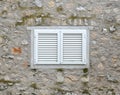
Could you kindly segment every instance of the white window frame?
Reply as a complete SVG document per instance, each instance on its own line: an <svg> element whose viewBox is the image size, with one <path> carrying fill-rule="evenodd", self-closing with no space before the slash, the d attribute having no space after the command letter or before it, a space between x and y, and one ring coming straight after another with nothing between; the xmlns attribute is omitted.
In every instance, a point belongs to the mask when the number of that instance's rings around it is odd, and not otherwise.
<svg viewBox="0 0 120 95"><path fill-rule="evenodd" d="M46 26L41 27L43 26L39 27L28 27L28 30L31 30L31 68L34 68L32 69L37 68L80 68L89 67L89 28L87 27L83 27L69 26L65 27L67 26L60 26L52 27L54 26L46 27L48 26L44 27ZM55 33L59 33L57 34L58 36L58 62L52 63L46 62L45 64L43 61L43 64L37 64L37 56L35 54L37 51L36 46L37 48L37 41L34 41L34 38L37 39L39 38L36 38L38 33L36 32L43 33L50 33L51 31ZM73 65L73 62L65 63L63 62L62 53L63 46L62 42L63 42L61 38L63 37L63 33L67 33L69 30L69 33L74 33L72 32L77 33L82 33L83 37L82 35L83 39L82 37L83 41L83 47L85 48L82 48L83 54L81 55L85 56L83 58L83 62L81 63L74 63ZM59 44L60 43L62 44Z"/></svg>

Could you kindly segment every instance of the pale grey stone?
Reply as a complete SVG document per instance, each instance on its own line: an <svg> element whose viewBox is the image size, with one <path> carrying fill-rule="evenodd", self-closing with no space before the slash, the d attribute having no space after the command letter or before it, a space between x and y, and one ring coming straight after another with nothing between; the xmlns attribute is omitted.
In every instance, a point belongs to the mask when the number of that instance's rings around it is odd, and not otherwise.
<svg viewBox="0 0 120 95"><path fill-rule="evenodd" d="M72 19L68 19L67 23L71 25L73 24L73 20Z"/></svg>
<svg viewBox="0 0 120 95"><path fill-rule="evenodd" d="M7 74L5 77L4 75L4 80L9 81L10 81L10 78Z"/></svg>
<svg viewBox="0 0 120 95"><path fill-rule="evenodd" d="M86 19L84 19L84 25L88 25L88 20Z"/></svg>
<svg viewBox="0 0 120 95"><path fill-rule="evenodd" d="M2 14L2 16L0 17L7 18L8 11L7 13L6 9Z"/></svg>
<svg viewBox="0 0 120 95"><path fill-rule="evenodd" d="M70 90L67 86L63 86L62 89L66 91L70 91Z"/></svg>
<svg viewBox="0 0 120 95"><path fill-rule="evenodd" d="M74 24L75 26L78 25L78 20L76 19L74 19Z"/></svg>
<svg viewBox="0 0 120 95"><path fill-rule="evenodd" d="M18 20L15 22L19 23L23 23L23 20Z"/></svg>
<svg viewBox="0 0 120 95"><path fill-rule="evenodd" d="M11 9L14 10L18 8L18 5L17 4L13 4L12 6L11 4Z"/></svg>
<svg viewBox="0 0 120 95"><path fill-rule="evenodd" d="M103 33L107 33L109 31L105 28L103 28L102 31Z"/></svg>
<svg viewBox="0 0 120 95"><path fill-rule="evenodd" d="M111 15L106 15L105 17L106 21L111 22L115 22L115 17Z"/></svg>
<svg viewBox="0 0 120 95"><path fill-rule="evenodd" d="M101 61L106 61L107 58L105 56L101 56L100 60L101 58Z"/></svg>
<svg viewBox="0 0 120 95"><path fill-rule="evenodd" d="M23 45L28 45L28 41L24 39L21 43Z"/></svg>
<svg viewBox="0 0 120 95"><path fill-rule="evenodd" d="M42 18L40 17L41 18L37 18L35 19L36 23L37 24L41 24L42 22Z"/></svg>
<svg viewBox="0 0 120 95"><path fill-rule="evenodd" d="M6 75L6 72L2 70L0 72L1 77L2 76ZM0 67L2 65L0 62Z"/></svg>
<svg viewBox="0 0 120 95"><path fill-rule="evenodd" d="M82 19L78 19L78 25L82 25L83 24L83 20Z"/></svg>
<svg viewBox="0 0 120 95"><path fill-rule="evenodd" d="M105 13L110 13L112 11L109 9L105 10L104 9Z"/></svg>
<svg viewBox="0 0 120 95"><path fill-rule="evenodd" d="M116 95L112 93L114 92L113 91L109 91L108 90L107 95Z"/></svg>
<svg viewBox="0 0 120 95"><path fill-rule="evenodd" d="M113 10L117 15L120 11L119 8L114 8Z"/></svg>
<svg viewBox="0 0 120 95"><path fill-rule="evenodd" d="M73 95L77 95L79 94L73 93L71 94Z"/></svg>
<svg viewBox="0 0 120 95"><path fill-rule="evenodd" d="M97 25L96 21L92 21L94 20L90 21L90 23L92 26L96 26Z"/></svg>
<svg viewBox="0 0 120 95"><path fill-rule="evenodd" d="M93 43L94 45L98 43L96 41L92 41L92 45Z"/></svg>
<svg viewBox="0 0 120 95"><path fill-rule="evenodd" d="M42 1L40 0L35 0L35 2L36 6L37 6L41 8L43 5L42 6Z"/></svg>
<svg viewBox="0 0 120 95"><path fill-rule="evenodd" d="M7 84L0 83L0 91L2 91L8 88Z"/></svg>
<svg viewBox="0 0 120 95"><path fill-rule="evenodd" d="M76 17L79 15L77 13L73 13L73 16Z"/></svg>
<svg viewBox="0 0 120 95"><path fill-rule="evenodd" d="M118 83L117 77L114 76L114 77L109 74L107 74L107 80L110 82Z"/></svg>
<svg viewBox="0 0 120 95"><path fill-rule="evenodd" d="M42 95L44 95L45 93L45 95L49 94L49 91L45 89L41 89L40 92Z"/></svg>
<svg viewBox="0 0 120 95"><path fill-rule="evenodd" d="M111 33L115 32L116 31L116 27L114 25L109 28L109 29Z"/></svg>
<svg viewBox="0 0 120 95"><path fill-rule="evenodd" d="M30 92L25 91L24 93L23 91L23 95L30 95Z"/></svg>
<svg viewBox="0 0 120 95"><path fill-rule="evenodd" d="M1 56L2 58L9 59L14 59L14 56L9 54L5 54Z"/></svg>
<svg viewBox="0 0 120 95"><path fill-rule="evenodd" d="M88 77L84 76L80 78L82 79L80 80L84 83L90 82L89 81L89 77L87 76Z"/></svg>
<svg viewBox="0 0 120 95"><path fill-rule="evenodd" d="M7 86L13 86L15 84L11 82L7 84L9 85Z"/></svg>
<svg viewBox="0 0 120 95"><path fill-rule="evenodd" d="M72 95L72 94L68 92L64 95Z"/></svg>
<svg viewBox="0 0 120 95"><path fill-rule="evenodd" d="M78 11L86 11L86 9L84 7L80 6L75 9Z"/></svg>
<svg viewBox="0 0 120 95"><path fill-rule="evenodd" d="M16 88L20 91L24 91L28 88L26 87L18 87Z"/></svg>
<svg viewBox="0 0 120 95"><path fill-rule="evenodd" d="M62 73L61 72L57 72L56 76L57 80L57 82L64 82L64 77Z"/></svg>
<svg viewBox="0 0 120 95"><path fill-rule="evenodd" d="M30 1L28 2L27 0L23 0L18 2L18 6L21 8L30 8L35 6L33 2L34 1Z"/></svg>
<svg viewBox="0 0 120 95"><path fill-rule="evenodd" d="M8 52L9 50L9 48L4 45L6 44L2 44L3 50L4 52Z"/></svg>

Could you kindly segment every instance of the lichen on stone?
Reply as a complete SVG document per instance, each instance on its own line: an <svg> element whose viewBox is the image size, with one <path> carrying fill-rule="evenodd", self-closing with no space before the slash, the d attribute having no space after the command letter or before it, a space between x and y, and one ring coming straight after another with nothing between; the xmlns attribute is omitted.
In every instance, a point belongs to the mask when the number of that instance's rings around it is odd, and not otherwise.
<svg viewBox="0 0 120 95"><path fill-rule="evenodd" d="M35 89L38 89L37 83L33 82L32 82L30 86L31 87Z"/></svg>

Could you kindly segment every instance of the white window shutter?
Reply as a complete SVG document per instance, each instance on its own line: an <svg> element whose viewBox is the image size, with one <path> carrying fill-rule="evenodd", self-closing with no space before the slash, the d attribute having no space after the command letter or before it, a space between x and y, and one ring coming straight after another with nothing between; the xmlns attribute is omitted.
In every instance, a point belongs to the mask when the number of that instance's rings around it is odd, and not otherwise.
<svg viewBox="0 0 120 95"><path fill-rule="evenodd" d="M61 64L87 64L85 63L86 57L85 59L86 53L86 42L85 44L86 40L86 31L84 30L66 30L68 31L63 31L62 34L62 38L61 42L62 44L61 48L62 46L61 52L62 50L61 57Z"/></svg>
<svg viewBox="0 0 120 95"><path fill-rule="evenodd" d="M56 31L52 30L38 30L36 29L34 33L35 37L34 40L35 38L34 47L35 45L34 49L35 53L34 51L34 60L35 60L34 64L58 64L59 62L59 58L58 53L59 55L58 51L59 53L58 43L59 39L58 38L58 34L60 34Z"/></svg>

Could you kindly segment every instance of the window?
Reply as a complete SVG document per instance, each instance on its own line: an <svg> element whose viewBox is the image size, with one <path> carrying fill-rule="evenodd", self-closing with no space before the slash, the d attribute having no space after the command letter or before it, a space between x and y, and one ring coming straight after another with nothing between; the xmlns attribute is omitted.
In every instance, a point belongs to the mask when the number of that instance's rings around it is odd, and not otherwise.
<svg viewBox="0 0 120 95"><path fill-rule="evenodd" d="M55 26L57 27L31 27L30 29L32 30L31 35L31 65L33 68L40 67L60 68L64 67L68 68L69 66L70 68L73 67L88 66L89 58L88 54L89 36L88 30L87 28L73 27L59 27Z"/></svg>

